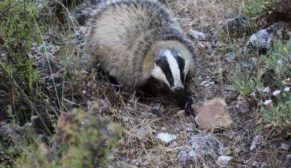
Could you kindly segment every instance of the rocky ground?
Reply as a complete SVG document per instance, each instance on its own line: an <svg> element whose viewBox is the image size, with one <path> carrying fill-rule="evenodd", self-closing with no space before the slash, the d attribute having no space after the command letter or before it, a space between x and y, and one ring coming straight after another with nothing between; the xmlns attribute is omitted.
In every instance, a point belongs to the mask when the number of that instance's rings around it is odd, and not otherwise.
<svg viewBox="0 0 291 168"><path fill-rule="evenodd" d="M75 102L64 102L73 106L85 106L89 111L93 111L110 117L121 124L124 130L116 148L112 149L111 156L113 160L109 167L229 167L256 167L260 168L275 167L291 167L291 150L290 133L263 123L255 105L236 91L231 82L231 73L242 56L242 50L250 35L239 32L244 25L233 25L233 32L224 33L225 24L232 24L230 19L240 16L242 1L216 1L212 0L206 1L201 0L193 1L186 0L181 2L165 1L166 5L173 10L184 31L188 33L197 49L198 63L198 75L193 80L193 93L196 99L194 106L200 106L203 102L216 98L221 98L225 101L227 110L233 122L230 127L208 131L201 129L195 121L195 116L185 116L182 110L170 103L164 103L159 99L141 100L135 94L123 93L117 93L111 85L103 78L95 78L95 73L90 74L86 80L82 81L78 79L82 86L76 92ZM80 25L75 28L76 51L80 54L80 59L73 60L67 65L74 67L76 61L86 60L87 56L84 52L84 36L90 23L85 21L95 12L93 7L85 3L72 11ZM25 129L28 125L18 129L14 126L2 124L0 131L2 135L13 132L12 128L18 130ZM58 50L58 45L54 44L49 48L52 55ZM71 73L79 73L87 75L87 72L75 72ZM52 40L53 36L49 36L46 40Z"/></svg>

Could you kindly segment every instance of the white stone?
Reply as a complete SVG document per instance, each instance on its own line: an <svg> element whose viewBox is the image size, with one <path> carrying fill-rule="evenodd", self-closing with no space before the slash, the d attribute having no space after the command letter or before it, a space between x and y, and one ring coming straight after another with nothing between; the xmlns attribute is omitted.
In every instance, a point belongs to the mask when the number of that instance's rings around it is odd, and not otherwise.
<svg viewBox="0 0 291 168"><path fill-rule="evenodd" d="M177 136L176 135L172 135L167 133L160 133L155 137L165 143L168 143L174 140L176 140Z"/></svg>
<svg viewBox="0 0 291 168"><path fill-rule="evenodd" d="M280 149L288 151L290 149L290 145L286 143L282 143L281 142Z"/></svg>
<svg viewBox="0 0 291 168"><path fill-rule="evenodd" d="M199 40L205 40L206 38L204 33L198 31L192 30L190 30L190 34L194 39Z"/></svg>
<svg viewBox="0 0 291 168"><path fill-rule="evenodd" d="M253 140L251 144L250 150L252 151L253 150L257 147L257 145L261 144L264 138L262 135L256 135Z"/></svg>
<svg viewBox="0 0 291 168"><path fill-rule="evenodd" d="M224 166L228 165L230 161L231 161L233 157L229 156L219 156L216 163L219 165Z"/></svg>

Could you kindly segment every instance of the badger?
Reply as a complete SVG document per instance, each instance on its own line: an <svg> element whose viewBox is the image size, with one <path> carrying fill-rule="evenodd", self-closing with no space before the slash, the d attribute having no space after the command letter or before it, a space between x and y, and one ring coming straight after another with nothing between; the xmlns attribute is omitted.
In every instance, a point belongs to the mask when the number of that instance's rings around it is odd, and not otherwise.
<svg viewBox="0 0 291 168"><path fill-rule="evenodd" d="M168 87L170 92L181 93L185 91L187 86L186 78L195 73L196 56L194 47L191 42L183 32L179 25L175 20L171 12L159 2L150 0L111 0L101 5L93 19L88 35L87 46L90 54L102 67L111 77L115 78L118 84L135 88L141 88L148 80L152 78L164 84Z"/></svg>

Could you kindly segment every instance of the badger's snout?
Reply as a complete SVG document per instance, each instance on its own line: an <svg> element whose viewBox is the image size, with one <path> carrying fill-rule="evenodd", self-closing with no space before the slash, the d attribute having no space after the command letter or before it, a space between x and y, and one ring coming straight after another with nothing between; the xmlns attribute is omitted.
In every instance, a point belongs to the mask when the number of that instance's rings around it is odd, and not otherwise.
<svg viewBox="0 0 291 168"><path fill-rule="evenodd" d="M176 86L178 87L174 87L173 90L175 93L182 93L184 90L184 88L180 86Z"/></svg>

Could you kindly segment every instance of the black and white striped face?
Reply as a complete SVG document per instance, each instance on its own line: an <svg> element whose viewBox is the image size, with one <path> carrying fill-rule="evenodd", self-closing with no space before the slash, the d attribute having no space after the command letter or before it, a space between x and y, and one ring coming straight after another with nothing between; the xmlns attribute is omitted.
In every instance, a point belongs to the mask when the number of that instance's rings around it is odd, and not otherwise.
<svg viewBox="0 0 291 168"><path fill-rule="evenodd" d="M184 90L184 86L185 80L189 67L189 64L186 60L186 63L184 59L178 51L172 50L163 50L158 53L157 58L155 62L154 68L152 71L152 76L166 84L171 90L178 93L178 92L182 92Z"/></svg>

